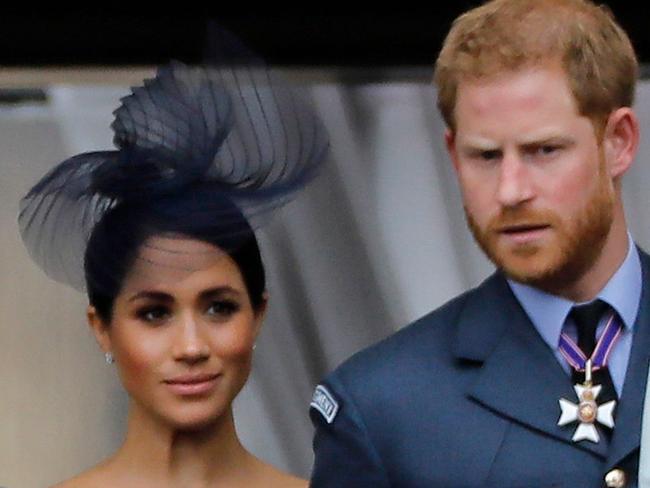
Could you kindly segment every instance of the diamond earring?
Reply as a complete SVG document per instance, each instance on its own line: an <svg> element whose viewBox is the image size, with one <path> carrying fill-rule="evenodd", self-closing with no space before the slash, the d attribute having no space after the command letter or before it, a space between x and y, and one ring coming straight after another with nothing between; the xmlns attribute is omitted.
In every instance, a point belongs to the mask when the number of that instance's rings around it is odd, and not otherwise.
<svg viewBox="0 0 650 488"><path fill-rule="evenodd" d="M115 361L113 356L111 352L106 352L105 355L105 360L107 364L113 364Z"/></svg>

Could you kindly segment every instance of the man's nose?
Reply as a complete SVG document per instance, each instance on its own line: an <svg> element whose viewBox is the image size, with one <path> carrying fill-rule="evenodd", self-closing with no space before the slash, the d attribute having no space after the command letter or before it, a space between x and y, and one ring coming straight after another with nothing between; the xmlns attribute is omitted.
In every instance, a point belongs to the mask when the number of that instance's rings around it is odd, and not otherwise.
<svg viewBox="0 0 650 488"><path fill-rule="evenodd" d="M533 183L532 185L530 170L521 156L514 151L510 151L505 153L501 162L497 192L497 198L500 204L504 207L515 207L529 200L533 197Z"/></svg>

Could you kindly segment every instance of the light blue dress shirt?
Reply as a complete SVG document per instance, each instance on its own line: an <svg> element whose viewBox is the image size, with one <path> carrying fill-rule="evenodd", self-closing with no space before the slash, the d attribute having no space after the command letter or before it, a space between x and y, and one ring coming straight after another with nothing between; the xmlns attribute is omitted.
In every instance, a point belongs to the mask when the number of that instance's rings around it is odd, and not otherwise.
<svg viewBox="0 0 650 488"><path fill-rule="evenodd" d="M599 298L606 302L618 313L624 324L624 329L610 355L608 364L613 383L619 397L621 396L632 343L633 329L639 307L642 285L642 275L640 259L637 249L628 233L628 251L625 259L616 272L594 299ZM560 335L563 331L577 341L577 329L575 323L567 317L572 307L579 304L566 299L508 279L511 289L546 344L552 349L563 368L570 375L571 369L559 350ZM606 314L598 325L597 338L602 333L607 317Z"/></svg>

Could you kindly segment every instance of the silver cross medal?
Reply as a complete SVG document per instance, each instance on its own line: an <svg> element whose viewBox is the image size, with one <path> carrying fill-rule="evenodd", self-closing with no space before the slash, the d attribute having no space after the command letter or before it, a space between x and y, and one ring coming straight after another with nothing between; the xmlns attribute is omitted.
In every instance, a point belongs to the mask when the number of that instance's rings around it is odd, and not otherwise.
<svg viewBox="0 0 650 488"><path fill-rule="evenodd" d="M584 439L598 444L600 438L595 425L596 422L611 429L614 425L613 413L616 405L616 401L612 400L600 405L595 402L601 390L601 385L592 385L592 362L589 358L585 364L585 382L581 385L573 385L579 400L578 405L563 398L559 400L561 411L561 415L557 425L562 426L575 422L580 422L572 438L575 443Z"/></svg>

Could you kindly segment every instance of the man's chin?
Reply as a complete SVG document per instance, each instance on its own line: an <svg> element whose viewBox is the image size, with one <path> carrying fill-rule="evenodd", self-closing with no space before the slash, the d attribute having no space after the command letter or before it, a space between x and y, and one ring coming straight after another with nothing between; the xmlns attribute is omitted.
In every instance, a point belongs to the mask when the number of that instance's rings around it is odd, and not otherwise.
<svg viewBox="0 0 650 488"><path fill-rule="evenodd" d="M516 253L510 253L506 256L497 256L493 260L496 266L502 270L507 276L515 281L535 286L543 285L553 278L562 267L556 257L545 255L538 249L529 248L519 248Z"/></svg>

